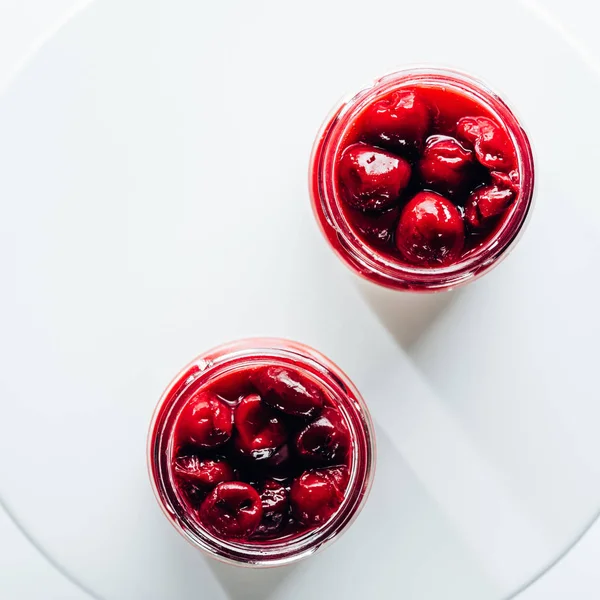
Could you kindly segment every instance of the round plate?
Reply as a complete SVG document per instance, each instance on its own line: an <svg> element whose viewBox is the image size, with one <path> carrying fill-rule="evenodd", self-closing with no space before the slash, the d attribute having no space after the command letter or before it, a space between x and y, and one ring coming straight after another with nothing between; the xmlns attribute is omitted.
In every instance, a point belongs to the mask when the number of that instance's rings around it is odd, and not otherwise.
<svg viewBox="0 0 600 600"><path fill-rule="evenodd" d="M99 0L66 26L23 71L0 101L0 264L4 286L0 297L3 418L0 423L1 495L13 515L36 543L72 576L104 600L220 599L381 598L499 600L516 592L561 555L589 524L600 504L600 407L597 391L600 202L589 192L589 175L596 170L598 82L560 38L518 3L507 2L492 13L487 3L474 1L402 3L392 0L285 3L279 1ZM339 363L362 391L377 424L379 458L373 493L359 520L336 544L318 556L287 569L256 571L223 566L189 547L165 520L152 496L145 465L146 431L154 405L171 377L196 354L226 340L253 335L290 337L314 346ZM482 77L503 92L523 120L537 150L537 204L528 230L512 255L494 272L456 293L417 297L381 290L354 279L327 248L311 215L307 190L307 163L314 135L336 99L380 74L408 63L429 61L457 67Z"/></svg>

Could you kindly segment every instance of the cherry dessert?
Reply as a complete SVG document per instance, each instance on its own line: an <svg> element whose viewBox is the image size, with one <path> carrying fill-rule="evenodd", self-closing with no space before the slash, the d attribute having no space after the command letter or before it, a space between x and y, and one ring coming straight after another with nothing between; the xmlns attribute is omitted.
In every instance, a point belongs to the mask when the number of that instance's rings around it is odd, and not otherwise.
<svg viewBox="0 0 600 600"><path fill-rule="evenodd" d="M371 487L375 466L374 432L368 410L356 387L336 364L312 348L294 341L275 338L253 338L225 344L202 354L180 372L163 393L154 412L148 438L148 461L151 483L161 509L177 531L198 548L223 561L255 567L282 565L304 558L332 543L350 526L366 502Z"/></svg>
<svg viewBox="0 0 600 600"><path fill-rule="evenodd" d="M516 168L516 150L507 132L484 105L448 88L415 85L409 89L394 90L367 106L357 119L346 137L337 167L337 184L347 218L364 241L400 260L418 267L439 267L453 264L488 237L506 214L519 192L519 174Z"/></svg>
<svg viewBox="0 0 600 600"><path fill-rule="evenodd" d="M317 220L333 249L360 275L388 287L426 291L444 289L471 280L491 268L514 242L527 217L533 196L534 170L530 143L515 116L499 97L474 78L450 70L417 68L386 75L342 104L326 122L313 147L310 178L312 203Z"/></svg>
<svg viewBox="0 0 600 600"><path fill-rule="evenodd" d="M298 535L324 523L336 512L344 499L353 450L346 416L340 406L314 381L292 367L269 365L249 368L219 378L190 397L182 409L174 424L174 451L171 466L172 476L181 499L202 526L220 539L259 541Z"/></svg>

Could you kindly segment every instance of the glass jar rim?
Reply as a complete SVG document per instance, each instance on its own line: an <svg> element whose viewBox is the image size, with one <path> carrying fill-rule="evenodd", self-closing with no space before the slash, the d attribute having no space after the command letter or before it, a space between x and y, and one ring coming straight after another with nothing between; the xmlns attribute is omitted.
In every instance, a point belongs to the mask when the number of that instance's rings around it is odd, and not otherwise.
<svg viewBox="0 0 600 600"><path fill-rule="evenodd" d="M350 526L363 507L370 492L375 470L375 442L374 429L368 409L358 390L341 369L326 357L309 346L281 338L250 338L222 345L202 354L184 368L171 382L161 397L155 409L148 434L147 459L152 488L162 510L174 527L194 546L222 561L238 565L265 567L289 564L314 553L329 544ZM227 372L268 359L291 365L307 373L339 401L349 400L343 407L355 445L350 468L350 477L344 500L334 515L323 524L294 538L266 544L223 540L213 535L188 516L189 512L178 499L168 462L172 455L172 424L186 400L204 385Z"/></svg>
<svg viewBox="0 0 600 600"><path fill-rule="evenodd" d="M385 74L362 88L356 93L343 99L328 116L321 128L313 146L309 172L309 182L313 211L323 233L339 256L358 274L387 287L420 291L434 291L452 288L472 280L481 275L507 255L523 232L530 216L534 198L534 158L530 141L515 113L487 83L460 70L424 65L414 65ZM394 90L409 87L415 84L434 86L444 85L483 104L505 129L514 145L517 157L517 166L521 180L519 193L512 206L510 215L485 243L456 262L444 267L416 267L394 259L369 246L356 234L339 205L340 201L334 181L335 166L349 128L366 107L382 96Z"/></svg>

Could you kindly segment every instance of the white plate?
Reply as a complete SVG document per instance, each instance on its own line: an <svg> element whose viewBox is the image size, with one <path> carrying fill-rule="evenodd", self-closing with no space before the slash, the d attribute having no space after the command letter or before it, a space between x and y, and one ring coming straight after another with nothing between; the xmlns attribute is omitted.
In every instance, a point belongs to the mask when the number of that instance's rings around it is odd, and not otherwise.
<svg viewBox="0 0 600 600"><path fill-rule="evenodd" d="M479 1L402 3L392 0L284 3L278 1L98 0L45 45L0 101L0 183L1 353L0 492L9 510L37 544L73 577L105 600L367 598L498 600L514 593L560 556L589 524L600 505L600 407L597 380L600 204L596 192L599 83L559 37L519 4L507 2L493 10ZM373 493L360 519L340 541L318 556L289 569L256 572L221 566L188 546L167 523L152 497L145 469L145 436L153 405L173 374L200 351L226 340L251 335L288 336L313 345L342 365L364 394L378 427L379 461ZM378 74L411 62L447 63L479 75L504 92L526 124L537 151L538 199L530 226L518 248L496 271L457 293L422 298L385 292L353 279L321 239L309 209L306 180L308 156L316 129L338 98Z"/></svg>

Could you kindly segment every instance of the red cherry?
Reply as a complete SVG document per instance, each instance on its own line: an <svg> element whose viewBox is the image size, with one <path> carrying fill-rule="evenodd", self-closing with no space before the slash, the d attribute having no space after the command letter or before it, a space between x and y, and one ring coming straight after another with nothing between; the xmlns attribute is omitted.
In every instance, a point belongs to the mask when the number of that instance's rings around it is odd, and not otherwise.
<svg viewBox="0 0 600 600"><path fill-rule="evenodd" d="M502 171L510 171L516 163L515 149L506 131L488 117L464 117L459 120L457 126L457 137L473 144L478 161L487 168Z"/></svg>
<svg viewBox="0 0 600 600"><path fill-rule="evenodd" d="M349 480L349 471L347 467L343 466L337 466L335 467L331 467L321 470L321 474L322 473L331 480L340 492L342 492L345 490Z"/></svg>
<svg viewBox="0 0 600 600"><path fill-rule="evenodd" d="M405 160L378 148L361 143L357 143L348 147L343 151L339 163L339 176L342 193L345 202L351 207L361 210L380 210L392 207L396 204L400 195L409 182L411 174L411 167Z"/></svg>
<svg viewBox="0 0 600 600"><path fill-rule="evenodd" d="M421 176L426 185L430 186L434 189L451 195L462 191L469 181L474 160L473 152L463 146L454 138L442 135L435 135L428 138L419 166Z"/></svg>
<svg viewBox="0 0 600 600"><path fill-rule="evenodd" d="M285 427L273 409L266 405L258 394L252 394L242 399L235 410L234 417L236 431L235 442L236 447L242 455L259 460L267 459L273 455L279 446L285 442L287 437Z"/></svg>
<svg viewBox="0 0 600 600"><path fill-rule="evenodd" d="M221 459L216 460L202 459L197 456L191 455L189 456L182 456L177 458L174 465L174 471L176 476L179 480L205 488L212 487L224 481L230 481L234 479L234 474L232 469L226 461Z"/></svg>
<svg viewBox="0 0 600 600"><path fill-rule="evenodd" d="M520 188L520 178L518 170L514 170L507 173L499 171L491 171L490 176L492 180L492 183L496 184L499 188L510 189L516 194L517 194Z"/></svg>
<svg viewBox="0 0 600 600"><path fill-rule="evenodd" d="M179 444L190 444L205 448L211 448L221 445L230 439L232 431L232 413L230 408L213 393L201 391L194 396L183 409L178 419L176 429Z"/></svg>
<svg viewBox="0 0 600 600"><path fill-rule="evenodd" d="M286 520L289 505L288 492L284 486L279 482L274 480L267 480L262 487L261 496L263 515L261 522L256 533L263 535L272 534L280 529Z"/></svg>
<svg viewBox="0 0 600 600"><path fill-rule="evenodd" d="M320 471L306 471L292 483L290 494L290 501L293 516L302 523L309 525L322 524L333 515L343 501L343 492L338 486L334 478L324 470Z"/></svg>
<svg viewBox="0 0 600 600"><path fill-rule="evenodd" d="M396 232L395 243L402 256L408 261L417 265L432 266L441 266L449 264L459 258L464 245L465 237L463 220L456 206L441 195L431 192L420 192L404 207Z"/></svg>
<svg viewBox="0 0 600 600"><path fill-rule="evenodd" d="M370 243L377 246L384 246L388 244L392 238L398 222L400 213L399 207L395 207L383 213L365 213L358 211L353 211L351 215L351 223L366 239Z"/></svg>
<svg viewBox="0 0 600 600"><path fill-rule="evenodd" d="M255 377L254 383L265 402L283 412L291 415L298 416L312 417L320 411L324 404L324 397L320 388L306 377L295 371L287 368L274 366L261 369Z"/></svg>
<svg viewBox="0 0 600 600"><path fill-rule="evenodd" d="M512 189L503 188L496 185L489 185L478 188L470 195L465 206L465 217L471 229L477 231L485 229L494 223L497 219L511 204L515 195Z"/></svg>
<svg viewBox="0 0 600 600"><path fill-rule="evenodd" d="M341 462L346 457L350 447L350 436L348 428L340 412L332 408L325 408L317 419L306 426L298 435L296 439L296 448L300 457L306 460L324 464Z"/></svg>
<svg viewBox="0 0 600 600"><path fill-rule="evenodd" d="M211 530L218 535L228 538L246 538L253 534L259 525L262 517L262 506L261 499L257 491L250 485L240 482L224 482L217 485L207 497L202 504L199 511L199 516L204 526Z"/></svg>
<svg viewBox="0 0 600 600"><path fill-rule="evenodd" d="M399 90L391 93L371 105L364 113L362 124L362 129L368 139L374 143L379 144L393 151L412 153L413 149L421 146L430 126L431 118L429 107L419 96L417 92L410 90Z"/></svg>

